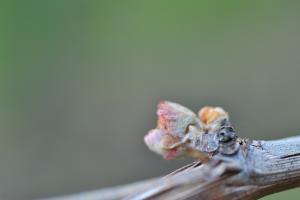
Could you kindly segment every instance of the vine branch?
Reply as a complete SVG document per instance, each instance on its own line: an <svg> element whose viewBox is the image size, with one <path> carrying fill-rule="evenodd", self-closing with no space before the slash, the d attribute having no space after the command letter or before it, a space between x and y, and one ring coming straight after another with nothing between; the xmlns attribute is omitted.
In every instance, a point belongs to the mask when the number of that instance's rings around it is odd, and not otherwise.
<svg viewBox="0 0 300 200"><path fill-rule="evenodd" d="M127 185L76 194L57 198L51 198L51 200L103 200L124 199L129 200L152 199L159 200L163 199L167 200L176 199L180 200L187 199L191 200L208 199L231 199L235 200L244 199L257 199L264 196L284 190L300 186L300 136L287 138L271 141L260 141L242 140L239 152L233 156L219 155L214 156L209 162L203 164L199 161L192 163L177 170L163 177L153 179L139 182Z"/></svg>
<svg viewBox="0 0 300 200"><path fill-rule="evenodd" d="M153 179L127 185L88 192L52 199L53 200L113 200L117 199L132 200L190 200L211 199L234 200L257 199L266 195L292 188L300 186L300 136L270 141L251 140L238 137L229 120L229 114L223 109L219 107L213 107L207 106L201 109L198 116L192 111L178 104L165 101L159 104L157 112L158 118L158 123L155 129L151 130L145 137L145 142L149 149L161 155L166 159L172 159L184 155L192 156L198 160L171 173L163 177Z"/></svg>

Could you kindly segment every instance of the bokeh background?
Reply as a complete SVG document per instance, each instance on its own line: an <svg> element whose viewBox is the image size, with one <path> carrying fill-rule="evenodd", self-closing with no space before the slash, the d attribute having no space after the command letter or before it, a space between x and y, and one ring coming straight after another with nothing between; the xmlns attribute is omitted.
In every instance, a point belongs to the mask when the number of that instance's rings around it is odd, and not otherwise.
<svg viewBox="0 0 300 200"><path fill-rule="evenodd" d="M165 99L180 103L196 111L204 105L220 105L230 112L233 123L241 136L259 139L275 139L299 134L300 128L300 79L299 75L300 71L300 6L298 1L162 1L56 0L16 1L12 0L0 2L0 153L0 199L31 199L61 195L127 183L156 176L159 176L190 162L190 159L166 161L148 150L143 142L143 135L156 124L156 106L159 101ZM300 190L296 189L263 198L271 200L286 198L291 199L299 199Z"/></svg>

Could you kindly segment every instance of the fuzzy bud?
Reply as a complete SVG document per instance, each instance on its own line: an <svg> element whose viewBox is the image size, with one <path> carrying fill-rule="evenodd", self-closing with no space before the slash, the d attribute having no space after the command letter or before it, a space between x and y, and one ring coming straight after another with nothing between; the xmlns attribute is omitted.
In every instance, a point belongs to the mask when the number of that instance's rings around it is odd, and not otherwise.
<svg viewBox="0 0 300 200"><path fill-rule="evenodd" d="M201 122L205 124L206 125L212 124L212 123L217 121L221 119L228 118L228 113L224 111L221 107L213 107L205 106L199 111L199 115Z"/></svg>
<svg viewBox="0 0 300 200"><path fill-rule="evenodd" d="M176 103L166 101L162 101L164 102L159 103L157 112L158 118L158 128L165 130L167 133L172 135L178 137L182 138L184 136L187 129L189 125L193 124L197 124L197 118L194 112Z"/></svg>
<svg viewBox="0 0 300 200"><path fill-rule="evenodd" d="M179 139L171 135L167 134L164 130L158 129L154 129L150 131L149 132L144 138L144 140L149 149L157 153L158 154L162 155L165 159L169 160L174 158L182 154L182 148L180 147L175 148L171 148L173 145L179 142Z"/></svg>

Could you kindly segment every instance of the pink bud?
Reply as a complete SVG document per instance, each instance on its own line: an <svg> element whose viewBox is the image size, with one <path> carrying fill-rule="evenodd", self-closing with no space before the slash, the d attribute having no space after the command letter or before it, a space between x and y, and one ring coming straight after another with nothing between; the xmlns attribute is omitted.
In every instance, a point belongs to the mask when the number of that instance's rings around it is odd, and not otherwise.
<svg viewBox="0 0 300 200"><path fill-rule="evenodd" d="M169 160L174 158L181 154L183 151L183 149L179 147L180 148L171 148L172 146L173 145L179 142L179 139L171 135L167 134L164 130L158 129L154 129L150 131L149 132L144 138L144 140L149 149L161 155L166 159Z"/></svg>
<svg viewBox="0 0 300 200"><path fill-rule="evenodd" d="M166 134L163 130L157 129L152 129L154 130L150 130L147 135L144 136L144 141L151 150L154 150L158 148L160 144L160 142L163 136L167 135Z"/></svg>
<svg viewBox="0 0 300 200"><path fill-rule="evenodd" d="M176 103L168 102L169 101L164 101L159 103L157 112L158 118L158 128L165 130L168 134L179 137L183 137L184 136L187 129L190 124L197 124L197 118L195 114L190 110Z"/></svg>

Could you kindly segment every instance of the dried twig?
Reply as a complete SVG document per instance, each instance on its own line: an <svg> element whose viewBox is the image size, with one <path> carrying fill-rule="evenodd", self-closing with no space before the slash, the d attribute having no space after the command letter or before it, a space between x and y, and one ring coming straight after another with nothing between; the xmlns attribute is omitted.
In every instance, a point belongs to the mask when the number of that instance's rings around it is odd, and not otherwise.
<svg viewBox="0 0 300 200"><path fill-rule="evenodd" d="M116 187L66 196L50 200L100 200L125 199L225 199L256 199L269 194L300 186L300 136L295 137L271 141L250 141L244 140L238 153L232 156L218 155L205 164L200 164L199 162L193 163L164 177L135 183L123 186Z"/></svg>
<svg viewBox="0 0 300 200"><path fill-rule="evenodd" d="M159 121L157 128L153 130L146 136L145 140L150 149L160 154L166 159L170 159L185 153L201 160L190 164L179 169L162 178L158 178L122 186L94 191L57 198L51 200L109 200L116 199L135 200L146 199L165 200L224 199L232 200L249 199L257 199L263 196L291 188L300 186L300 136L272 141L261 141L239 138L230 124L228 114L221 108L206 107L200 111L200 120L189 110L177 104L165 102L158 109Z"/></svg>

